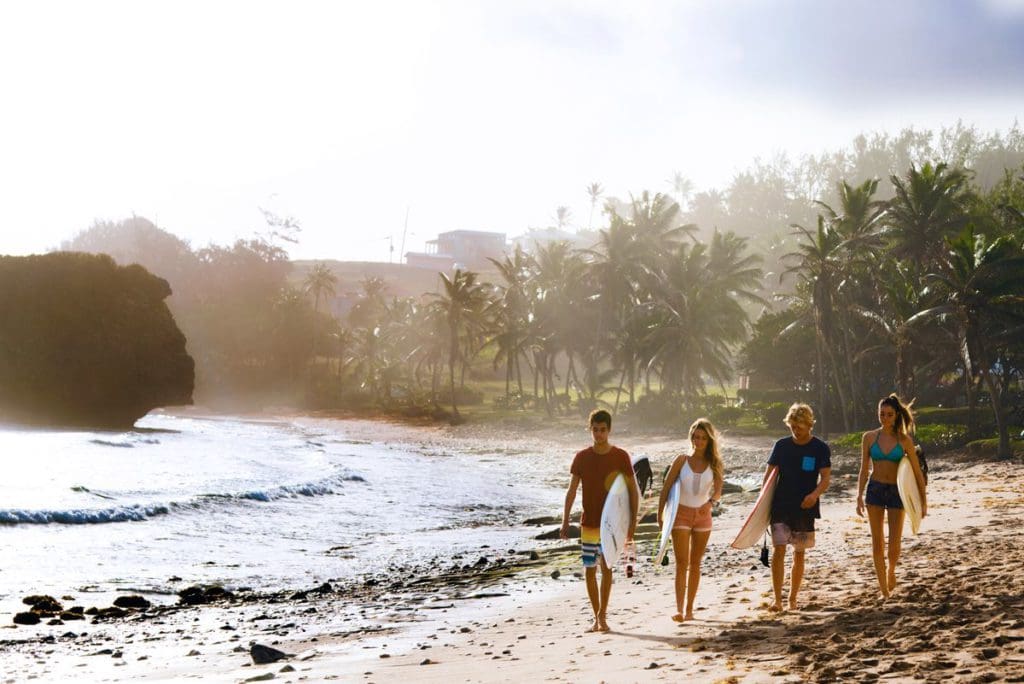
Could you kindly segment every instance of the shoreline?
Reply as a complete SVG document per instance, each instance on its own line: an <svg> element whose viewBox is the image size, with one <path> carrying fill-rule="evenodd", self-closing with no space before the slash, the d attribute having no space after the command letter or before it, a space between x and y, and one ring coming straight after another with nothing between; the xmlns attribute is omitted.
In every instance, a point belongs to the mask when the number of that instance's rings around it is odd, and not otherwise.
<svg viewBox="0 0 1024 684"><path fill-rule="evenodd" d="M538 558L518 565L508 560L492 578L470 570L461 585L434 578L395 579L361 593L349 585L291 600L280 591L234 604L159 610L105 622L12 628L0 633L3 681L136 680L241 682L259 676L284 681L674 681L681 675L702 681L803 681L952 678L967 681L1024 681L1024 534L1024 468L1013 462L973 463L935 455L929 499L931 509L919 537L905 536L897 593L885 604L874 598L868 524L855 516L850 473L840 476L825 496L817 548L810 550L801 611L772 616L761 608L770 589L769 571L757 562L757 549L738 551L727 548L745 513L746 504L731 506L717 519L704 563L695 621L678 625L671 621L673 566L658 568L642 562L632 582L617 574L609 617L613 633L582 634L591 621L577 556L562 544L537 543ZM350 433L466 444L510 438L492 429L485 435L456 428L345 420ZM631 435L627 443L662 457L678 445L677 437ZM252 665L250 642L275 647L294 656L268 665ZM524 445L549 442L556 436L512 433ZM297 420L310 423L335 419L312 416Z"/></svg>

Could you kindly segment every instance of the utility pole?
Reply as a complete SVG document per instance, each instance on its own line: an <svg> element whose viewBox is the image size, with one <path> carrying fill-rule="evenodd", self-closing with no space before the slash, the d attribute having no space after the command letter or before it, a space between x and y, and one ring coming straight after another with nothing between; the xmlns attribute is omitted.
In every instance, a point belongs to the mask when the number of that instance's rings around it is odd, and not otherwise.
<svg viewBox="0 0 1024 684"><path fill-rule="evenodd" d="M403 231L400 254L400 262L404 258L405 250L405 242L407 233L409 213L410 211L410 205L407 205L407 209Z"/></svg>

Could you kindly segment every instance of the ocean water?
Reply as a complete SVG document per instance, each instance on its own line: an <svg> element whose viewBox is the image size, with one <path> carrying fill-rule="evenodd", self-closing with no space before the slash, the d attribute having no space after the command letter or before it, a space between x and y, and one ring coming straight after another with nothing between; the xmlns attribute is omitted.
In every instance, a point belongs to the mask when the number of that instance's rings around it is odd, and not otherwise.
<svg viewBox="0 0 1024 684"><path fill-rule="evenodd" d="M487 550L528 549L543 545L531 539L540 530L521 525L529 517L560 515L573 451L552 444L533 447L480 440L448 444L361 440L347 435L344 421L314 424L223 416L200 417L157 412L146 417L127 433L0 428L0 616L22 610L20 599L29 594L74 595L78 604L93 605L87 594L132 591L172 595L189 584L219 582L228 587L267 590L311 588L327 581L473 562ZM758 486L770 439L725 439L726 478L747 488ZM672 454L653 455L657 483ZM581 448L589 436L581 429Z"/></svg>
<svg viewBox="0 0 1024 684"><path fill-rule="evenodd" d="M187 417L157 413L143 418L133 431L121 433L0 428L0 612L11 614L27 593L74 594L81 603L90 603L81 593L135 590L171 594L192 583L211 582L263 590L308 588L329 580L384 574L408 567L425 567L435 560L449 566L463 552L475 561L484 545L494 549L531 548L537 529L521 527L523 518L560 512L570 454L556 460L543 453L508 453L477 448L464 452L417 444L375 442L348 438L341 421L330 428L227 417Z"/></svg>

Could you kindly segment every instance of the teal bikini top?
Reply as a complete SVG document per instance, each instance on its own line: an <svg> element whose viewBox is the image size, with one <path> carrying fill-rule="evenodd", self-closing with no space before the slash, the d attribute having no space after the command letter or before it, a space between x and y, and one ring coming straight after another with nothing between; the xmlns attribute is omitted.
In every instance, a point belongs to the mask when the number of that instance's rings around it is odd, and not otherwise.
<svg viewBox="0 0 1024 684"><path fill-rule="evenodd" d="M883 453L878 443L878 436L876 433L876 438L870 449L869 454L872 461L889 461L897 463L902 460L904 453L902 446L899 442L887 453Z"/></svg>

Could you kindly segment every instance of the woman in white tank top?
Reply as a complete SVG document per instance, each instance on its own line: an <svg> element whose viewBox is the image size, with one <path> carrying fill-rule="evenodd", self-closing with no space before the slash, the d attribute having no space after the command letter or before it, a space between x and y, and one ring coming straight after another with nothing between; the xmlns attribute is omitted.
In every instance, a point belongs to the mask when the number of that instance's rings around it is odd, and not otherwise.
<svg viewBox="0 0 1024 684"><path fill-rule="evenodd" d="M718 446L718 434L709 420L701 418L692 424L689 433L692 449L691 453L678 455L670 468L661 492L658 508L659 528L663 524L662 513L669 490L677 478L680 483L680 501L672 531L673 550L676 563L675 582L676 612L671 618L678 622L694 619L693 606L700 579L700 564L712 530L712 504L721 498L723 483L723 468Z"/></svg>

